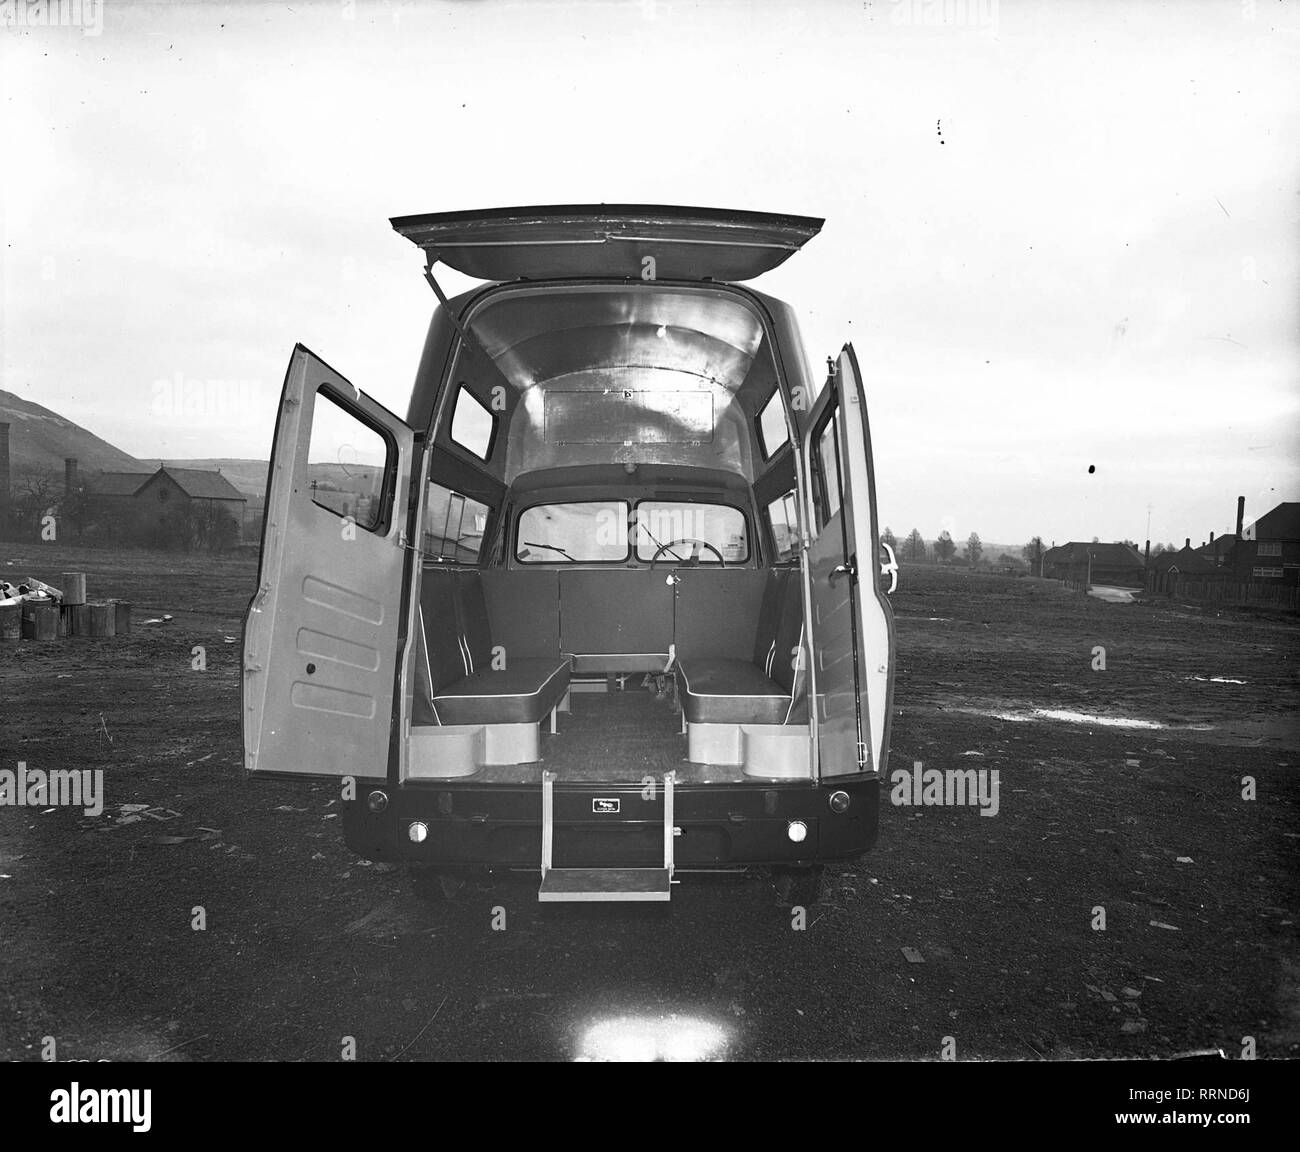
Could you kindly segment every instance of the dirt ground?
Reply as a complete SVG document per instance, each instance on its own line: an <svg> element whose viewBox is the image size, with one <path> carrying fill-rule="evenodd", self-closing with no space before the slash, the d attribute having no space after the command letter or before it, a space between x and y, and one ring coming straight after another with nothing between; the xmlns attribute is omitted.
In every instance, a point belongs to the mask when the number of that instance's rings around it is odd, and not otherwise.
<svg viewBox="0 0 1300 1152"><path fill-rule="evenodd" d="M353 1037L358 1060L548 1059L673 1052L747 1059L938 1059L946 1042L960 1058L1158 1057L1211 1046L1237 1058L1248 1036L1261 1056L1295 1055L1300 1045L1300 965L1297 961L1297 659L1300 620L1202 611L1185 605L1110 604L1045 582L905 567L894 602L900 651L890 769L976 767L1000 773L1000 810L990 819L971 808L885 806L879 848L856 864L828 871L826 894L799 931L760 878L685 879L668 907L538 905L534 879L471 885L454 904L421 904L400 873L356 860L343 846L332 787L244 781L240 761L238 629L254 579L254 562L0 544L0 573L56 578L65 570L86 570L93 598L131 598L138 626L129 638L10 644L0 648L0 768L104 769L105 813L0 807L0 1058L38 1060L53 1036L59 1059L338 1060ZM206 671L192 669L194 646L206 648ZM163 611L175 617L164 625L138 623Z"/></svg>

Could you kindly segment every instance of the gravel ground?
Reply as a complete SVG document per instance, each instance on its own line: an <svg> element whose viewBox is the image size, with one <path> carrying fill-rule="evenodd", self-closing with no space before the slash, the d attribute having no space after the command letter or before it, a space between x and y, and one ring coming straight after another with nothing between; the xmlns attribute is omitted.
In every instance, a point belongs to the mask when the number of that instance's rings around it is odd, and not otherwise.
<svg viewBox="0 0 1300 1152"><path fill-rule="evenodd" d="M56 578L70 568L88 571L92 598L132 598L138 621L162 609L176 618L112 641L70 640L0 648L0 767L104 769L105 814L0 807L0 1058L37 1060L53 1036L59 1059L264 1060L339 1059L352 1037L358 1060L515 1059L714 1055L742 1059L937 1059L946 1044L961 1058L1158 1057L1213 1046L1237 1057L1250 1036L1261 1056L1295 1055L1300 1044L1300 965L1297 961L1297 619L1207 612L1181 604L1110 603L1032 580L905 567L895 599L900 653L891 769L975 767L999 772L998 815L985 819L973 808L886 806L878 849L854 865L828 870L826 891L799 931L761 878L685 879L669 906L539 906L533 880L508 878L470 885L455 903L428 905L410 893L404 874L356 860L343 846L331 787L242 780L237 635L255 574L253 561L0 545L0 571ZM205 646L207 671L192 670L193 646Z"/></svg>

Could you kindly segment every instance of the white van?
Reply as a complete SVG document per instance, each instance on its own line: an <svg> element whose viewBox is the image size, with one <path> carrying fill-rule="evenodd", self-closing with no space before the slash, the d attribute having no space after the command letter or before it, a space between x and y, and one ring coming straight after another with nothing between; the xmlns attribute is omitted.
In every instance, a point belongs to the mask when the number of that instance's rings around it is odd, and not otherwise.
<svg viewBox="0 0 1300 1152"><path fill-rule="evenodd" d="M820 391L814 386L791 308L741 284L782 263L821 229L817 218L692 208L605 205L499 209L395 218L392 226L424 251L437 300L405 421L388 411L301 345L292 352L274 438L259 577L244 630L243 725L247 769L256 776L353 777L343 817L347 844L364 858L410 864L422 891L451 893L469 871L502 868L540 873L540 900L667 900L677 873L770 866L782 897L799 904L815 899L823 862L856 858L874 845L889 740L894 652L892 615L881 583L871 450L862 380L852 348L844 346ZM448 301L432 273L437 262L489 283Z"/></svg>

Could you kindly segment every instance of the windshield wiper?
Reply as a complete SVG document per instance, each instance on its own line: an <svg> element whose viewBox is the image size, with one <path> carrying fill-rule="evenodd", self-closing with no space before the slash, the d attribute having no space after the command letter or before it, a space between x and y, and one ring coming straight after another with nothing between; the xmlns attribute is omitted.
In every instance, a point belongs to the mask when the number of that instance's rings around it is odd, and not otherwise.
<svg viewBox="0 0 1300 1152"><path fill-rule="evenodd" d="M678 561L684 563L683 559L674 552L670 548L666 549L650 531L641 520L638 519L637 524L638 528L645 532L656 546L658 552L668 551L668 554Z"/></svg>
<svg viewBox="0 0 1300 1152"><path fill-rule="evenodd" d="M525 547L534 548L543 548L555 551L564 556L572 562L577 563L577 559L560 547L547 544L524 541L523 543Z"/></svg>

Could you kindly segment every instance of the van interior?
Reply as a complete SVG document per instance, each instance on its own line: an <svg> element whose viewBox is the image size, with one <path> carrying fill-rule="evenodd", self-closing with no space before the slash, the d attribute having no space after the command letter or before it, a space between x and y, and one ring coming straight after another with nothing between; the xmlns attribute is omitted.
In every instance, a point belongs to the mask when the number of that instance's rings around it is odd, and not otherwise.
<svg viewBox="0 0 1300 1152"><path fill-rule="evenodd" d="M544 769L561 781L636 781L673 771L681 782L712 783L808 779L812 775L807 694L805 576L798 563L799 499L788 405L768 323L746 294L724 285L605 284L508 285L486 293L470 313L431 425L418 574L405 679L409 738L403 762L407 780L471 778L485 782L537 782Z"/></svg>

